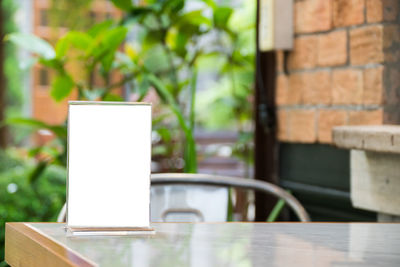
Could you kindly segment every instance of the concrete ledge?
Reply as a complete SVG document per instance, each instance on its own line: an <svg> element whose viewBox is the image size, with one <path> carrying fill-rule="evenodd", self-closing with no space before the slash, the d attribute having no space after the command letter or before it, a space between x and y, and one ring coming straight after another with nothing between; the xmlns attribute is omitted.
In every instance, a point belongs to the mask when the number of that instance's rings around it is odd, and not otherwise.
<svg viewBox="0 0 400 267"><path fill-rule="evenodd" d="M369 151L351 150L351 197L354 208L355 207L386 214L400 216L400 154L373 152Z"/></svg>
<svg viewBox="0 0 400 267"><path fill-rule="evenodd" d="M333 138L333 143L337 146L341 148L351 149L366 150L380 152L396 153L400 153L400 126L394 125L380 125L378 126L342 126L334 127L332 132Z"/></svg>

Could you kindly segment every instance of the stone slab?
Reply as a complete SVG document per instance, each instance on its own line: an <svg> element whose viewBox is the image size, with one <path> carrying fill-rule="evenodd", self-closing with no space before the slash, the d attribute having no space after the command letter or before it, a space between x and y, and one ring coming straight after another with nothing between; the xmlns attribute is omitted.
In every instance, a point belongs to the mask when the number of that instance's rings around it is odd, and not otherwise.
<svg viewBox="0 0 400 267"><path fill-rule="evenodd" d="M367 151L355 150L351 150L351 197L354 208L355 207L392 215L400 215L400 155L391 153L382 153Z"/></svg>
<svg viewBox="0 0 400 267"><path fill-rule="evenodd" d="M332 132L333 138L333 143L340 148L364 150L380 152L395 153L400 153L400 126L394 125L380 125L378 126L342 126L334 127Z"/></svg>
<svg viewBox="0 0 400 267"><path fill-rule="evenodd" d="M383 223L400 223L400 216L397 216L384 213L378 213L377 216L377 221Z"/></svg>

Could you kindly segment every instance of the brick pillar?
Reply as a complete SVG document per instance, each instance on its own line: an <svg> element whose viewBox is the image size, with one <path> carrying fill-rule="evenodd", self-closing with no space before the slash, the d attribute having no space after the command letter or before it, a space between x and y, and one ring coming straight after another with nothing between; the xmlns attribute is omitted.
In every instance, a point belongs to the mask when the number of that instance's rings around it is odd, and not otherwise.
<svg viewBox="0 0 400 267"><path fill-rule="evenodd" d="M307 143L332 143L331 130L333 126L346 125L400 123L400 57L399 0L295 0L295 36L294 47L287 60L287 72L284 71L284 56L282 52L277 52L276 104L278 108L278 139L284 142Z"/></svg>

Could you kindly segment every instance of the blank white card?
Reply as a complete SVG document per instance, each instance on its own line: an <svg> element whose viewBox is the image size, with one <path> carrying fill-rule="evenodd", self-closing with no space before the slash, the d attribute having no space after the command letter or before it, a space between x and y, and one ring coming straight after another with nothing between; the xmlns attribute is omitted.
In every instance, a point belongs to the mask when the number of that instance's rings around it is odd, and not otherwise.
<svg viewBox="0 0 400 267"><path fill-rule="evenodd" d="M68 132L68 180L67 203L67 225L71 228L95 228L110 227L114 228L137 227L149 227L150 199L151 132L151 104L115 102L98 102L74 101L69 103Z"/></svg>

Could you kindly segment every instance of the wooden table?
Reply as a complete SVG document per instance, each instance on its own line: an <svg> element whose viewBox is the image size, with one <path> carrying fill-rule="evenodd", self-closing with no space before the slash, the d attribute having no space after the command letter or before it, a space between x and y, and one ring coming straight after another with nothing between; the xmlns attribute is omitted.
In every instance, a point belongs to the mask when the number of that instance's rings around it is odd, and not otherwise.
<svg viewBox="0 0 400 267"><path fill-rule="evenodd" d="M258 266L400 266L400 224L349 223L248 223L156 223L152 224L156 231L155 235L121 236L88 236L70 237L66 236L64 224L50 223L6 223L6 261L13 266L114 266L144 266Z"/></svg>

